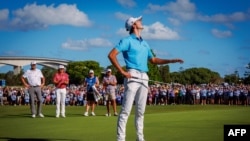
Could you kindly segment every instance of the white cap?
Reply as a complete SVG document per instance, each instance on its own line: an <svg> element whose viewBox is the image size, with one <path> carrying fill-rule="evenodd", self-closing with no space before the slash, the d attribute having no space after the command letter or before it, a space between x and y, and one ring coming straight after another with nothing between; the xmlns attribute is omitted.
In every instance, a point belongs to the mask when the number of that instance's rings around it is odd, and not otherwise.
<svg viewBox="0 0 250 141"><path fill-rule="evenodd" d="M36 61L32 61L31 64L32 65L36 64Z"/></svg>
<svg viewBox="0 0 250 141"><path fill-rule="evenodd" d="M126 20L125 25L126 30L129 31L131 30L133 24L137 21L142 19L142 16L141 16L134 18L135 17L131 17Z"/></svg>
<svg viewBox="0 0 250 141"><path fill-rule="evenodd" d="M63 69L66 68L62 65L59 65L58 68L59 69Z"/></svg>
<svg viewBox="0 0 250 141"><path fill-rule="evenodd" d="M88 72L90 73L94 73L94 71L92 69Z"/></svg>
<svg viewBox="0 0 250 141"><path fill-rule="evenodd" d="M112 70L111 69L107 69L106 72L111 72Z"/></svg>

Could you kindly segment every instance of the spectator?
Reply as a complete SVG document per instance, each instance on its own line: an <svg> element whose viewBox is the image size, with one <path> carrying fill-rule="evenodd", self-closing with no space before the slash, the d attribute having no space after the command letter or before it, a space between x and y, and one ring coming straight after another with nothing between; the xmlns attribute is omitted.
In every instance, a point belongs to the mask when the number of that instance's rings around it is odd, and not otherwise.
<svg viewBox="0 0 250 141"><path fill-rule="evenodd" d="M240 103L240 98L239 100L240 95L240 91L239 88L235 87L234 90L234 101L235 105L239 105Z"/></svg>
<svg viewBox="0 0 250 141"><path fill-rule="evenodd" d="M56 104L56 92L54 88L51 90L50 96L51 94L51 104L54 105Z"/></svg>
<svg viewBox="0 0 250 141"><path fill-rule="evenodd" d="M180 90L181 100L181 104L185 104L186 102L186 88L183 86L181 86Z"/></svg>
<svg viewBox="0 0 250 141"><path fill-rule="evenodd" d="M229 94L229 100L228 105L233 105L234 93L233 88L230 88L228 92Z"/></svg>
<svg viewBox="0 0 250 141"><path fill-rule="evenodd" d="M147 97L148 101L148 105L153 105L153 95L151 89L151 87L149 87L148 94L148 99Z"/></svg>
<svg viewBox="0 0 250 141"><path fill-rule="evenodd" d="M65 106L69 106L70 104L70 96L67 92L65 102Z"/></svg>
<svg viewBox="0 0 250 141"><path fill-rule="evenodd" d="M112 73L111 69L107 69L106 74L103 78L103 85L106 93L105 94L106 105L107 109L107 113L104 115L109 116L111 116L110 109L110 101L113 107L114 115L115 116L119 115L117 114L116 101L116 86L117 82L116 78Z"/></svg>
<svg viewBox="0 0 250 141"><path fill-rule="evenodd" d="M84 102L84 98L85 92L83 88L80 88L79 94L77 96L77 102L78 104L77 105L83 106Z"/></svg>
<svg viewBox="0 0 250 141"><path fill-rule="evenodd" d="M207 97L207 89L204 87L202 87L200 92L201 98L201 105L206 105Z"/></svg>
<svg viewBox="0 0 250 141"><path fill-rule="evenodd" d="M219 88L217 92L218 94L218 104L223 104L224 103L223 96L223 89L221 88Z"/></svg>
<svg viewBox="0 0 250 141"><path fill-rule="evenodd" d="M216 103L215 102L216 88L212 87L211 90L211 101L210 99L211 103L212 104Z"/></svg>
<svg viewBox="0 0 250 141"><path fill-rule="evenodd" d="M248 92L247 88L243 88L242 97L242 104L246 106L247 106L247 98Z"/></svg>
<svg viewBox="0 0 250 141"><path fill-rule="evenodd" d="M165 86L161 86L160 88L159 86L159 92L161 105L167 105L167 90Z"/></svg>
<svg viewBox="0 0 250 141"><path fill-rule="evenodd" d="M28 92L28 89L26 87L24 90L24 105L29 105L30 103L30 96Z"/></svg>
<svg viewBox="0 0 250 141"><path fill-rule="evenodd" d="M11 96L11 105L16 106L17 100L17 94L16 90L13 90Z"/></svg>
<svg viewBox="0 0 250 141"><path fill-rule="evenodd" d="M3 92L4 94L3 89L0 85L0 105L3 106L4 105L3 102L4 104L3 99Z"/></svg>
<svg viewBox="0 0 250 141"><path fill-rule="evenodd" d="M197 94L195 86L193 85L191 88L192 102L192 104L196 104L196 92Z"/></svg>
<svg viewBox="0 0 250 141"><path fill-rule="evenodd" d="M16 98L16 104L20 106L22 105L22 98L23 92L21 88L17 88L16 91L16 96L17 100Z"/></svg>
<svg viewBox="0 0 250 141"><path fill-rule="evenodd" d="M247 105L250 105L250 87L246 88L248 89L247 100Z"/></svg>
<svg viewBox="0 0 250 141"><path fill-rule="evenodd" d="M175 91L174 87L171 87L171 89L170 87L168 91L169 95L169 104L174 105L175 105Z"/></svg>

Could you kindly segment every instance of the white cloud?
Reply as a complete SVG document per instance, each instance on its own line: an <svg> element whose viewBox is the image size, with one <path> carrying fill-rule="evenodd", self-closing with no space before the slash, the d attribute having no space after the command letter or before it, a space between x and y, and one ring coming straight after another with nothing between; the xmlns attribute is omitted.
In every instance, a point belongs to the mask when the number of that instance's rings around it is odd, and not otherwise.
<svg viewBox="0 0 250 141"><path fill-rule="evenodd" d="M221 31L217 29L212 29L211 31L213 35L219 38L225 38L233 36L232 35L231 31L226 30L228 31Z"/></svg>
<svg viewBox="0 0 250 141"><path fill-rule="evenodd" d="M247 20L249 15L245 14L247 13L239 12L235 12L233 13L228 15L222 14L217 14L210 16L205 16L201 15L197 18L199 18L199 20L207 22L226 23L224 24L232 22L238 22L242 21Z"/></svg>
<svg viewBox="0 0 250 141"><path fill-rule="evenodd" d="M178 19L174 18L168 18L168 21L171 23L173 23L171 24L177 26L181 24L181 23Z"/></svg>
<svg viewBox="0 0 250 141"><path fill-rule="evenodd" d="M10 18L9 23L4 26L0 24L0 27L10 29L30 30L31 29L40 29L45 28L51 25L59 25L61 24L75 26L89 26L91 25L91 21L89 20L87 15L83 12L78 10L75 4L71 5L65 4L61 4L56 7L53 5L48 6L44 5L38 5L35 3L33 4L29 4L22 8L23 9L18 9L14 11L13 10L13 15L11 19Z"/></svg>
<svg viewBox="0 0 250 141"><path fill-rule="evenodd" d="M143 33L143 37L147 39L151 39L168 40L175 40L180 38L177 32L176 32L169 28L165 26L161 23L160 22L157 22L153 23L154 24L148 26L144 26L144 30L142 31Z"/></svg>
<svg viewBox="0 0 250 141"><path fill-rule="evenodd" d="M156 55L157 56L161 57L160 56L168 57L173 56L167 52L160 50L153 50L153 51Z"/></svg>
<svg viewBox="0 0 250 141"><path fill-rule="evenodd" d="M130 17L132 17L130 15L119 12L116 12L115 15L115 17L121 20L125 21L126 20Z"/></svg>
<svg viewBox="0 0 250 141"><path fill-rule="evenodd" d="M142 36L144 39L148 39L163 40L176 40L180 39L180 35L179 37L178 33L171 29L163 25L163 24L159 22L156 22L151 25L147 26L146 25L142 26L145 28L142 31ZM118 29L120 30L116 33L123 36L129 35L128 34L128 33L125 29L125 28L123 29Z"/></svg>
<svg viewBox="0 0 250 141"><path fill-rule="evenodd" d="M231 23L245 21L250 19L250 10L249 10L246 12L234 12L230 14L224 14L220 13L212 15L205 15L199 14L196 10L196 5L188 0L178 0L175 2L169 2L164 5L149 4L148 7L149 8L145 11L152 12L165 12L169 13L171 17L170 18L175 17L173 18L185 21L192 20L196 20L200 21L207 22L221 23L227 26L232 26Z"/></svg>
<svg viewBox="0 0 250 141"><path fill-rule="evenodd" d="M125 7L135 7L136 6L136 2L133 0L117 0L117 2L121 5Z"/></svg>
<svg viewBox="0 0 250 141"><path fill-rule="evenodd" d="M168 12L173 16L177 18L179 18L183 20L193 20L195 18L196 12L196 8L195 4L192 3L188 0L178 0L175 2L170 2L162 6L160 5L149 4L148 7L149 8L148 11L156 11L154 12L160 11L164 11Z"/></svg>
<svg viewBox="0 0 250 141"><path fill-rule="evenodd" d="M98 47L111 47L112 45L113 44L109 41L105 39L99 38L93 38L93 39L77 40L72 40L70 39L63 43L62 43L61 47L66 49L75 50L88 50L89 48Z"/></svg>
<svg viewBox="0 0 250 141"><path fill-rule="evenodd" d="M8 19L9 11L8 9L2 9L4 10L0 10L0 21L6 21Z"/></svg>

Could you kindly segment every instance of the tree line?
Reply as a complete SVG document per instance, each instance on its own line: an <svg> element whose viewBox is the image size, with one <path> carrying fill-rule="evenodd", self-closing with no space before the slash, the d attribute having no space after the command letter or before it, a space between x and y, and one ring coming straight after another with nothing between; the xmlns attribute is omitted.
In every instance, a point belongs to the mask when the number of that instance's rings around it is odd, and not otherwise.
<svg viewBox="0 0 250 141"><path fill-rule="evenodd" d="M250 69L250 62L246 68L247 70L244 77L240 79L238 72L236 71L231 74L223 76L224 78L221 77L218 72L214 72L207 68L192 68L186 69L180 68L179 72L174 72L170 73L169 65L154 65L149 62L149 73L148 71L149 79L152 80L167 83L193 84L207 84L211 83L216 84L220 84L225 82L231 84L240 84L238 83L250 84ZM112 74L117 77L118 84L123 84L123 76L111 65L105 68L100 66L98 62L90 60L86 61L76 61L70 62L66 68L66 72L69 74L70 80L70 84L78 85L82 84L90 69L92 69L95 71L95 75L98 76L100 81L102 81L102 79L105 74L105 70L108 68L112 69ZM0 79L4 79L6 81L6 85L11 86L18 86L22 85L20 79L24 72L24 69L19 74L15 75L13 71L9 71L6 73L0 73ZM45 77L46 81L46 85L53 84L52 80L53 76L57 70L47 67L42 67L41 71ZM154 83L150 81L149 83ZM124 68L125 70L125 65Z"/></svg>

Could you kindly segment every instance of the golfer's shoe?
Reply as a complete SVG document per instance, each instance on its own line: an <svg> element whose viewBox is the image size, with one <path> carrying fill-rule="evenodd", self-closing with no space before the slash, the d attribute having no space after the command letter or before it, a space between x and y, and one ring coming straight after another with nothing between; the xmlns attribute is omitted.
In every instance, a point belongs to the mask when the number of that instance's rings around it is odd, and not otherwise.
<svg viewBox="0 0 250 141"><path fill-rule="evenodd" d="M61 117L66 118L65 114L62 114Z"/></svg>
<svg viewBox="0 0 250 141"><path fill-rule="evenodd" d="M106 113L105 116L109 117L110 115L111 117L111 113Z"/></svg>
<svg viewBox="0 0 250 141"><path fill-rule="evenodd" d="M85 111L84 116L88 116L88 112L86 112Z"/></svg>
<svg viewBox="0 0 250 141"><path fill-rule="evenodd" d="M39 115L39 117L44 118L44 116L41 112Z"/></svg>
<svg viewBox="0 0 250 141"><path fill-rule="evenodd" d="M90 115L95 116L95 113L93 112L90 113L92 114Z"/></svg>
<svg viewBox="0 0 250 141"><path fill-rule="evenodd" d="M34 114L33 113L31 117L34 118L37 116Z"/></svg>

